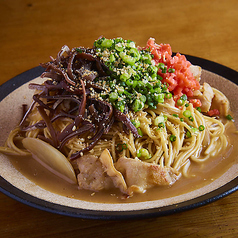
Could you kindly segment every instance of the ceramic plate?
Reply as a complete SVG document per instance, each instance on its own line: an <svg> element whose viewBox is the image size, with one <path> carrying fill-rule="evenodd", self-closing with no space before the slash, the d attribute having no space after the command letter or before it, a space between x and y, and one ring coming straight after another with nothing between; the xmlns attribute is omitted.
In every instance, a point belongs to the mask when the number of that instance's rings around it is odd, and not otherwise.
<svg viewBox="0 0 238 238"><path fill-rule="evenodd" d="M49 212L75 217L95 219L123 219L142 218L160 216L166 215L198 207L217 200L226 196L238 189L238 179L237 175L238 167L238 154L234 164L220 177L204 187L195 190L191 192L174 197L153 201L134 203L123 203L113 204L88 202L70 198L49 192L38 186L25 177L13 167L6 156L0 154L0 191L12 198L18 201L33 207ZM2 145L6 139L8 134L18 123L21 116L20 106L31 101L31 93L29 93L28 86L29 81L38 82L43 81L39 77L44 69L40 67L36 67L11 79L0 87L0 129L1 127L0 145ZM231 108L235 115L236 123L238 120L238 93L238 72L216 63L203 59L186 55L187 59L193 64L203 67L202 78L226 94L231 103Z"/></svg>

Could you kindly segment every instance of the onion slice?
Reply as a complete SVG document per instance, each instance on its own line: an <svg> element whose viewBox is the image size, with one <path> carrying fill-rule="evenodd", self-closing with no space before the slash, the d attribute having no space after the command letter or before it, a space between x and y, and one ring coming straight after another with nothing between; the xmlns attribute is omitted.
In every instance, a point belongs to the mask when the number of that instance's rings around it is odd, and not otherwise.
<svg viewBox="0 0 238 238"><path fill-rule="evenodd" d="M63 154L55 148L49 144L39 139L35 138L24 138L22 141L24 147L32 153L34 159L35 159L42 165L51 172L63 179L72 184L76 184L77 182L76 176L73 168L71 164Z"/></svg>

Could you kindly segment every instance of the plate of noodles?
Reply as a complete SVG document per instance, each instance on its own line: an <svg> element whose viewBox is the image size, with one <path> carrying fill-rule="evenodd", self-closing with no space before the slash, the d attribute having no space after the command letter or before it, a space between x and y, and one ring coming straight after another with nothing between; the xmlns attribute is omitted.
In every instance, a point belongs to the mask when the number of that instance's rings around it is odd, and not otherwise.
<svg viewBox="0 0 238 238"><path fill-rule="evenodd" d="M144 47L137 46L133 41L120 38L109 39L102 37L94 41L92 48L76 47L71 49L65 44L55 57L50 57L50 61L21 74L10 80L0 87L1 132L0 143L0 191L16 200L39 209L69 216L94 219L123 219L152 217L166 215L198 207L226 196L238 189L237 173L238 169L238 106L237 102L238 82L238 73L230 68L204 59L173 52L169 44L156 44L154 39L150 38Z"/></svg>

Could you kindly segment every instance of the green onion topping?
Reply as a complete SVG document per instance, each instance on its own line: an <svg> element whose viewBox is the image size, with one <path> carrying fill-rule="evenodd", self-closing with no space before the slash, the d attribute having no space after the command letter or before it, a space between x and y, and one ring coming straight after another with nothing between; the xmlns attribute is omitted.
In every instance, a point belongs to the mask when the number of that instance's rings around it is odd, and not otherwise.
<svg viewBox="0 0 238 238"><path fill-rule="evenodd" d="M134 42L130 40L125 40L121 38L109 39L104 37L94 42L96 53L102 62L106 65L109 70L109 74L104 85L105 91L102 91L100 95L104 100L108 100L114 107L124 113L125 108L127 107L135 112L142 110L146 104L151 109L156 109L157 103L164 103L164 98L171 98L172 94L168 92L168 85L161 82L162 78L158 73L159 68L163 73L167 73L167 67L165 64L161 63L155 66L153 60L153 56L150 51L150 49L140 49L136 47ZM168 72L174 72L175 70L169 67ZM104 82L97 82L102 84Z"/></svg>
<svg viewBox="0 0 238 238"><path fill-rule="evenodd" d="M172 142L176 141L176 136L174 135L170 135L169 140Z"/></svg>
<svg viewBox="0 0 238 238"><path fill-rule="evenodd" d="M141 148L137 153L137 157L140 158L141 157L146 160L151 158L151 156L148 150L144 148Z"/></svg>
<svg viewBox="0 0 238 238"><path fill-rule="evenodd" d="M137 128L138 134L141 136L143 136L143 133L140 128Z"/></svg>
<svg viewBox="0 0 238 238"><path fill-rule="evenodd" d="M233 118L229 113L226 117L227 120L233 120Z"/></svg>
<svg viewBox="0 0 238 238"><path fill-rule="evenodd" d="M187 129L186 136L187 138L191 138L191 136L192 136L190 131L188 130Z"/></svg>
<svg viewBox="0 0 238 238"><path fill-rule="evenodd" d="M184 116L188 118L192 116L192 114L190 110L185 110L183 113Z"/></svg>
<svg viewBox="0 0 238 238"><path fill-rule="evenodd" d="M120 152L122 152L122 151L127 149L128 147L129 146L125 143L121 144L122 143L118 143L116 146L116 150Z"/></svg>
<svg viewBox="0 0 238 238"><path fill-rule="evenodd" d="M202 125L200 125L198 129L200 130L198 131L202 131L206 128Z"/></svg>
<svg viewBox="0 0 238 238"><path fill-rule="evenodd" d="M193 122L194 120L195 119L191 116L189 116L188 119Z"/></svg>
<svg viewBox="0 0 238 238"><path fill-rule="evenodd" d="M140 126L140 121L136 120L133 120L132 123L136 128L139 128Z"/></svg>
<svg viewBox="0 0 238 238"><path fill-rule="evenodd" d="M196 109L200 112L201 112L201 108L200 107L196 107Z"/></svg>

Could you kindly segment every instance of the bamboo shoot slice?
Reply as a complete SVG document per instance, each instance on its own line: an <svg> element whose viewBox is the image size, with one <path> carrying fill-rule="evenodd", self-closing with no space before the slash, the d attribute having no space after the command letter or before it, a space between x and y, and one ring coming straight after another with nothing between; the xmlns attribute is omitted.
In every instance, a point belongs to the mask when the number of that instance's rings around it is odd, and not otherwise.
<svg viewBox="0 0 238 238"><path fill-rule="evenodd" d="M34 159L35 159L42 165L51 172L60 177L64 179L70 183L77 183L76 175L75 174L74 170L71 164L63 154L55 148L49 144L39 139L35 138L24 138L22 141L24 147L31 152Z"/></svg>

